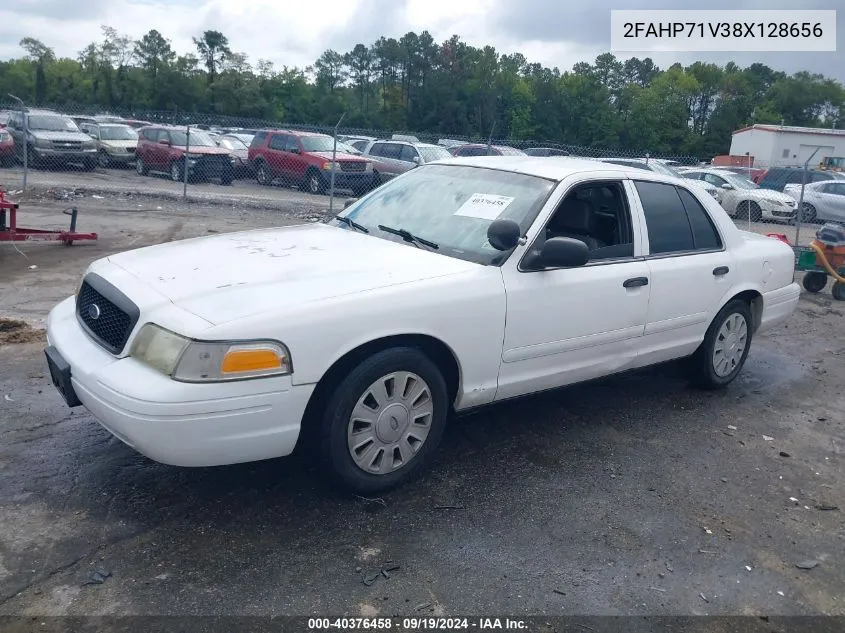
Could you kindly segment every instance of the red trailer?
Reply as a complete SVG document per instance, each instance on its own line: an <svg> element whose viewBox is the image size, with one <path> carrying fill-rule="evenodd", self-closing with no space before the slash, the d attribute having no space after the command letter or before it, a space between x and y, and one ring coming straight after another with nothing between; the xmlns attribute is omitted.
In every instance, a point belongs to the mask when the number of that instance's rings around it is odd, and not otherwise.
<svg viewBox="0 0 845 633"><path fill-rule="evenodd" d="M16 215L19 205L5 198L5 193L0 187L0 242L35 241L60 241L69 246L75 241L86 240L97 240L97 233L81 233L76 231L77 211L76 206L63 212L71 217L69 231L59 231L18 227Z"/></svg>

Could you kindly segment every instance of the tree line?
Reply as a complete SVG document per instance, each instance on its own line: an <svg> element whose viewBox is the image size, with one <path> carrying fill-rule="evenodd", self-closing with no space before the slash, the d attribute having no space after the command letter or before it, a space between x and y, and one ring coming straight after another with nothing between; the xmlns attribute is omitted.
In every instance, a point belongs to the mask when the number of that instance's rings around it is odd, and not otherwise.
<svg viewBox="0 0 845 633"><path fill-rule="evenodd" d="M194 50L180 54L155 28L136 40L104 25L101 40L87 45L75 59L58 57L50 46L30 36L21 40L22 57L0 62L0 95L11 93L32 104L48 104L58 107L92 107L127 112L150 110L204 113L291 123L333 125L344 112L344 127L417 131L485 139L493 130L495 138L520 140L535 139L582 146L612 147L705 157L728 152L732 131L754 122L836 128L845 109L845 90L841 84L820 74L800 72L788 76L759 62L743 68L731 62L723 66L702 62L658 68L650 58L631 58L623 61L608 53L564 71L528 61L521 53L501 54L493 46L473 47L456 35L438 44L428 32L410 32L399 38L382 37L370 45L358 43L349 52L325 51L310 67L276 67L264 58L252 63L246 55L232 50L225 34L209 29L194 39Z"/></svg>

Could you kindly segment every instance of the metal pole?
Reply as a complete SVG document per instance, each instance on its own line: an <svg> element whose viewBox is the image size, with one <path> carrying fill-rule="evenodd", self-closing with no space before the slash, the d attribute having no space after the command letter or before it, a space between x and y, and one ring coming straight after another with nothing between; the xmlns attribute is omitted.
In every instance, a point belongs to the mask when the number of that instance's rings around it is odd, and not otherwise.
<svg viewBox="0 0 845 633"><path fill-rule="evenodd" d="M17 102L20 106L22 116L24 136L23 161L23 181L22 188L24 193L26 193L28 177L28 160L29 138L28 120L25 114L26 110L24 102L19 98L9 92L8 96Z"/></svg>
<svg viewBox="0 0 845 633"><path fill-rule="evenodd" d="M488 139L486 154L487 155L489 156L491 154L492 138L496 126L496 122L494 121L489 134Z"/></svg>
<svg viewBox="0 0 845 633"><path fill-rule="evenodd" d="M751 157L750 152L746 152L747 159L747 172L746 177L751 181ZM750 208L749 206L748 221L748 230L751 231L751 217Z"/></svg>
<svg viewBox="0 0 845 633"><path fill-rule="evenodd" d="M189 162L188 157L190 149L190 125L186 125L186 148L184 157L183 180L183 199L186 199L187 195L187 190L189 167Z"/></svg>
<svg viewBox="0 0 845 633"><path fill-rule="evenodd" d="M345 111L341 116L334 128L333 139L333 146L330 181L330 202L329 213L333 214L333 203L335 192L335 177L336 165L337 139L338 129L345 116Z"/></svg>
<svg viewBox="0 0 845 633"><path fill-rule="evenodd" d="M802 173L802 180L797 212L796 216L797 218L795 240L795 247L800 246L799 241L800 229L804 214L803 204L804 196L804 192L806 184L808 172L808 165L820 148L818 146L805 162Z"/></svg>

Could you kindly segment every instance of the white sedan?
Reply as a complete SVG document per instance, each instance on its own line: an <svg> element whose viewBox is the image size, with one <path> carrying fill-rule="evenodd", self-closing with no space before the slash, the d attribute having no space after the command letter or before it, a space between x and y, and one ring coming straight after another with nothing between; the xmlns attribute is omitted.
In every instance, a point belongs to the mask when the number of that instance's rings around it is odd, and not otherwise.
<svg viewBox="0 0 845 633"><path fill-rule="evenodd" d="M743 367L754 335L789 318L799 298L792 249L780 241L739 230L714 200L684 180L648 171L569 158L483 157L448 160L415 168L360 199L328 223L217 235L123 252L92 263L75 295L58 304L49 314L47 357L52 379L70 406L84 405L114 436L156 461L179 466L212 466L286 456L302 441L319 452L327 473L344 486L364 495L395 486L422 470L435 451L450 413L674 359L685 359L695 383L711 389L728 385Z"/></svg>
<svg viewBox="0 0 845 633"><path fill-rule="evenodd" d="M796 200L789 195L773 190L760 188L757 184L745 177L722 169L687 169L682 172L683 177L704 181L722 189L721 204L730 216L740 219L755 221L765 220L788 221L794 216L796 208Z"/></svg>
<svg viewBox="0 0 845 633"><path fill-rule="evenodd" d="M827 180L818 182L809 183L805 185L803 197L803 209L802 220L807 222L824 221L831 221L845 224L845 182L838 180ZM798 202L801 198L801 184L786 184L784 192Z"/></svg>

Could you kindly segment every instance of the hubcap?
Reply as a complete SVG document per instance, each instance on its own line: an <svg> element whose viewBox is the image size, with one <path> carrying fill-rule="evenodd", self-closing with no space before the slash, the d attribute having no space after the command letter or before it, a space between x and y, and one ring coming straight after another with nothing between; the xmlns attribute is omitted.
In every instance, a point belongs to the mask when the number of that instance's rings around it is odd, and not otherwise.
<svg viewBox="0 0 845 633"><path fill-rule="evenodd" d="M400 371L383 376L371 384L363 393L356 404L350 417L347 430L347 441L350 455L357 466L368 473L383 475L396 471L411 462L425 442L430 431L433 417L434 405L429 385L419 376L410 372Z"/></svg>
<svg viewBox="0 0 845 633"><path fill-rule="evenodd" d="M171 168L171 176L174 181L178 181L181 180L181 176L179 167L177 163L174 163Z"/></svg>
<svg viewBox="0 0 845 633"><path fill-rule="evenodd" d="M143 174L144 166L142 159L138 158L136 160L136 170L139 174Z"/></svg>
<svg viewBox="0 0 845 633"><path fill-rule="evenodd" d="M319 190L319 182L316 176L312 176L309 181L310 189L312 193L317 193Z"/></svg>
<svg viewBox="0 0 845 633"><path fill-rule="evenodd" d="M720 377L728 376L738 367L747 345L747 339L748 329L746 321L743 315L735 313L728 317L722 325L716 338L713 356L713 367L716 374Z"/></svg>

